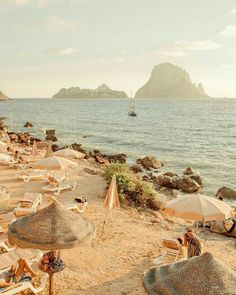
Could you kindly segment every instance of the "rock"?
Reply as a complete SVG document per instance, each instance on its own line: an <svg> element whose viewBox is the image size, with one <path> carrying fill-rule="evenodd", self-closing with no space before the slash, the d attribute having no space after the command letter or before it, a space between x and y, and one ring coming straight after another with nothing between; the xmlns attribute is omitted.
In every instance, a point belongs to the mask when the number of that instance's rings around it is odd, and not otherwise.
<svg viewBox="0 0 236 295"><path fill-rule="evenodd" d="M225 198L231 200L236 200L236 191L230 188L226 187L223 187L221 188L217 191L216 196L218 198L220 197Z"/></svg>
<svg viewBox="0 0 236 295"><path fill-rule="evenodd" d="M86 156L87 158L88 156L88 155L86 151L82 146L81 144L75 143L71 145L71 148L77 151L85 154Z"/></svg>
<svg viewBox="0 0 236 295"><path fill-rule="evenodd" d="M184 170L183 174L186 175L190 175L195 173L193 169L191 168L193 167L188 167Z"/></svg>
<svg viewBox="0 0 236 295"><path fill-rule="evenodd" d="M46 135L55 135L56 131L56 130L49 129L51 130L46 130Z"/></svg>
<svg viewBox="0 0 236 295"><path fill-rule="evenodd" d="M203 186L203 180L200 175L196 174L192 174L194 175L189 175L190 178L194 180L201 186Z"/></svg>
<svg viewBox="0 0 236 295"><path fill-rule="evenodd" d="M162 164L161 163L156 157L152 156L147 156L142 159L138 159L136 163L139 164L140 164L146 169L151 169L149 168L157 169L161 168Z"/></svg>
<svg viewBox="0 0 236 295"><path fill-rule="evenodd" d="M138 173L143 172L142 167L140 164L135 164L131 166L130 165L130 170L134 172L134 173Z"/></svg>
<svg viewBox="0 0 236 295"><path fill-rule="evenodd" d="M167 200L166 196L163 194L158 194L158 197L153 199L149 199L149 207L153 210L155 210L164 209L165 205L167 201Z"/></svg>
<svg viewBox="0 0 236 295"><path fill-rule="evenodd" d="M118 163L125 164L127 160L127 155L122 153L123 154L119 154L111 155L106 156L110 164L111 163Z"/></svg>
<svg viewBox="0 0 236 295"><path fill-rule="evenodd" d="M146 84L137 91L135 97L140 98L187 98L207 98L209 97L205 92L201 83L197 86L192 82L189 75L186 71L181 68L170 63L161 63L153 68L150 78Z"/></svg>
<svg viewBox="0 0 236 295"><path fill-rule="evenodd" d="M51 147L53 152L55 152L61 149L60 148L58 145L54 144L53 143Z"/></svg>
<svg viewBox="0 0 236 295"><path fill-rule="evenodd" d="M58 141L57 137L56 136L52 134L48 134L45 139L46 140L55 142Z"/></svg>
<svg viewBox="0 0 236 295"><path fill-rule="evenodd" d="M156 181L159 186L164 187L172 189L177 188L177 178L174 176L172 177L167 174L161 174L163 175L159 175L156 177Z"/></svg>
<svg viewBox="0 0 236 295"><path fill-rule="evenodd" d="M101 153L97 153L97 155L96 153L94 157L96 161L97 162L100 164L108 164L109 162L105 156Z"/></svg>
<svg viewBox="0 0 236 295"><path fill-rule="evenodd" d="M198 192L200 190L201 186L194 180L188 176L184 176L184 177L179 178L177 182L177 189L183 191L181 192L191 193Z"/></svg>
<svg viewBox="0 0 236 295"><path fill-rule="evenodd" d="M32 123L27 121L24 126L26 128L32 128L33 126L33 124Z"/></svg>
<svg viewBox="0 0 236 295"><path fill-rule="evenodd" d="M73 87L66 89L67 88L62 88L59 92L54 95L53 98L128 98L127 94L123 91L119 91L110 89L106 84L102 84L102 85L95 89L82 89L78 87Z"/></svg>

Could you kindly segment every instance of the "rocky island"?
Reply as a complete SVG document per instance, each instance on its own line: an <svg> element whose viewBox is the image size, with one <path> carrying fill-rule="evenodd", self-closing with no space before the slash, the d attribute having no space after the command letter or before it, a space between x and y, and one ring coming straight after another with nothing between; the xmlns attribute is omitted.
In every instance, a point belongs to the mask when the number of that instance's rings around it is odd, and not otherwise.
<svg viewBox="0 0 236 295"><path fill-rule="evenodd" d="M177 66L170 63L161 63L153 68L150 79L148 80L146 84L137 91L135 97L138 98L207 98L209 97L205 92L202 84L195 85L191 80L189 74L183 69Z"/></svg>
<svg viewBox="0 0 236 295"><path fill-rule="evenodd" d="M59 92L54 95L53 98L128 98L127 94L123 91L119 91L110 89L106 84L102 84L102 85L95 89L82 89L78 87L73 87L66 89L67 88L62 88Z"/></svg>
<svg viewBox="0 0 236 295"><path fill-rule="evenodd" d="M10 98L7 96L0 90L0 101L4 101Z"/></svg>

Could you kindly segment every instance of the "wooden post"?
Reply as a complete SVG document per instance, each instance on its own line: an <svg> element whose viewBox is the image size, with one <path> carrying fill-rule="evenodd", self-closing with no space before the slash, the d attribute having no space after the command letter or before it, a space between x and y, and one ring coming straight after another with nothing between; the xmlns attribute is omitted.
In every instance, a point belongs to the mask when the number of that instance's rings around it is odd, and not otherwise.
<svg viewBox="0 0 236 295"><path fill-rule="evenodd" d="M53 295L54 289L54 273L50 273L49 276L49 295Z"/></svg>

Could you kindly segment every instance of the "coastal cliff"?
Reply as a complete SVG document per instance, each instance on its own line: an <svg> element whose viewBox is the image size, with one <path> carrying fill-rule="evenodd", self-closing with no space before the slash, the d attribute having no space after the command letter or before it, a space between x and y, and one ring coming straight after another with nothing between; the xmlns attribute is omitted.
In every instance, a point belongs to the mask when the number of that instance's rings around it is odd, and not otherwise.
<svg viewBox="0 0 236 295"><path fill-rule="evenodd" d="M0 90L0 101L4 101L10 98L7 96Z"/></svg>
<svg viewBox="0 0 236 295"><path fill-rule="evenodd" d="M53 98L128 98L127 94L123 91L119 91L110 89L106 84L102 84L102 85L95 89L82 89L78 87L73 87L66 89L67 88L62 88L59 92L54 95Z"/></svg>
<svg viewBox="0 0 236 295"><path fill-rule="evenodd" d="M153 68L150 79L148 80L146 84L137 91L135 97L138 98L207 98L209 97L205 92L202 84L198 84L197 86L191 81L190 76L186 71L179 67L170 63L161 63Z"/></svg>

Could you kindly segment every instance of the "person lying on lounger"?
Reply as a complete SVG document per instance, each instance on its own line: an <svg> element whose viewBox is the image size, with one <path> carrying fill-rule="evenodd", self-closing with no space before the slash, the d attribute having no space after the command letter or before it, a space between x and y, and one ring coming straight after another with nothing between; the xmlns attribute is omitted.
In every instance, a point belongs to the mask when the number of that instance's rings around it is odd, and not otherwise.
<svg viewBox="0 0 236 295"><path fill-rule="evenodd" d="M30 281L32 278L33 277L37 276L37 274L31 267L27 262L27 261L21 258L16 262L18 262L18 266L12 265L11 268L0 276L0 288L4 288L10 286L11 286L22 281ZM26 275L29 274L30 274L30 276Z"/></svg>

